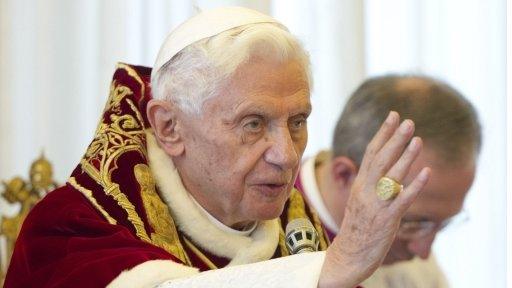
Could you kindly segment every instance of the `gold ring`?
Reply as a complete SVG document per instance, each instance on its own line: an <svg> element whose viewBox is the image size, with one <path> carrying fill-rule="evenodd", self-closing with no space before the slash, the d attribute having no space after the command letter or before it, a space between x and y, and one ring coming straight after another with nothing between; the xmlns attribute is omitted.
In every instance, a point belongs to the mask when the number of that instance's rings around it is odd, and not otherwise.
<svg viewBox="0 0 512 288"><path fill-rule="evenodd" d="M382 200L388 200L393 199L400 193L403 188L403 185L402 185L398 182L388 177L381 177L377 183L376 190L377 196Z"/></svg>

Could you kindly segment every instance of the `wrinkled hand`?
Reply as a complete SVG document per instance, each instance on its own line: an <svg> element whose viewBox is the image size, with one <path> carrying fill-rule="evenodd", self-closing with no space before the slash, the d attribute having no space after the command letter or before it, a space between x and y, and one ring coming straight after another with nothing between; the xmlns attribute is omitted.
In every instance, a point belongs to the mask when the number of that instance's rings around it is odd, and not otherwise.
<svg viewBox="0 0 512 288"><path fill-rule="evenodd" d="M409 185L403 189L394 200L380 200L376 194L376 184L381 177L386 176L401 182L409 171L411 165L418 155L422 148L422 140L418 137L411 138L414 132L414 123L410 120L405 120L400 124L400 118L397 112L391 112L377 133L368 145L357 176L353 185L339 233L327 251L319 282L319 287L354 287L368 277L380 266L394 239L403 215L416 198L430 177L430 168L423 168Z"/></svg>

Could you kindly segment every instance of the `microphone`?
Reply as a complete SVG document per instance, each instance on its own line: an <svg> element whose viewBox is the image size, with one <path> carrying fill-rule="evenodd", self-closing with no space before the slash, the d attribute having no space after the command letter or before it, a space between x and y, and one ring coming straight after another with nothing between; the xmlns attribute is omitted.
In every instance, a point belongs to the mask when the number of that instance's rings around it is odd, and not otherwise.
<svg viewBox="0 0 512 288"><path fill-rule="evenodd" d="M289 222L286 227L285 240L287 248L290 254L297 254L307 252L314 252L318 250L319 242L319 237L315 229L312 224L308 219L304 218L298 218Z"/></svg>

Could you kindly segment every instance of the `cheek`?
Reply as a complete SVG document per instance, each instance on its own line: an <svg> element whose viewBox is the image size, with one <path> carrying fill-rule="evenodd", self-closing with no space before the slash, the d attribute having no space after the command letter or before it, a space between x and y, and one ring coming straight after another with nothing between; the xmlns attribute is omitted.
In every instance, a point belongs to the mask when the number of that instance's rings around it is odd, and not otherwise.
<svg viewBox="0 0 512 288"><path fill-rule="evenodd" d="M265 152L268 148L268 145L264 139L262 139L253 144L241 145L230 148L226 157L227 160L233 173L232 177L250 178L268 172L269 167L267 167L265 159Z"/></svg>
<svg viewBox="0 0 512 288"><path fill-rule="evenodd" d="M246 184L247 180L261 173L258 173L263 153L258 145L240 145L237 143L226 141L221 142L217 141L210 141L201 146L199 151L205 151L198 160L202 163L200 167L210 184L216 187L216 189L221 189L228 198L240 200L243 196L243 192L246 188Z"/></svg>

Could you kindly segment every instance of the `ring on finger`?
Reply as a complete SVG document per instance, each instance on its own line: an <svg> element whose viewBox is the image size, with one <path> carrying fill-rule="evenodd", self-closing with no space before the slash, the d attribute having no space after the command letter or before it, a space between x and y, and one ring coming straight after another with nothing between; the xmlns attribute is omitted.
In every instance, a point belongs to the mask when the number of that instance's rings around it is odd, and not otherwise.
<svg viewBox="0 0 512 288"><path fill-rule="evenodd" d="M379 198L379 199L384 200L384 201L393 199L402 191L403 187L399 182L391 178L384 176L385 177L381 177L377 183L376 188L376 193Z"/></svg>

